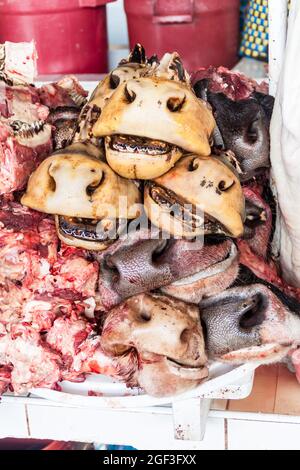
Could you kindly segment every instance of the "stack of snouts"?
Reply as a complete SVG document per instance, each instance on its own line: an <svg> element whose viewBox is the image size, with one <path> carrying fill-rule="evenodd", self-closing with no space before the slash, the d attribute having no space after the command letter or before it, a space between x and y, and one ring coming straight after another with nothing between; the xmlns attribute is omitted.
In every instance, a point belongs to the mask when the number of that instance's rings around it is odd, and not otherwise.
<svg viewBox="0 0 300 470"><path fill-rule="evenodd" d="M55 216L57 233L63 243L84 249L100 263L98 310L102 312L101 346L106 353L118 359L134 348L139 358L138 384L152 395L171 395L193 387L208 377L207 358L237 363L248 361L267 362L280 359L300 341L299 303L281 291L268 278L261 279L247 262L240 263L241 252L252 252L262 266L269 265L268 248L272 230L271 210L262 195L259 178L253 179L259 170L267 171L269 147L269 117L261 97L252 96L247 103L230 101L221 93L212 93L206 89L208 83L197 83L194 90L177 54L166 54L160 62L155 56L147 60L143 48L137 45L130 55L98 85L79 117L76 135L71 144L48 157L31 176L21 203L29 207ZM244 111L250 107L251 116ZM239 120L238 113L246 118Z"/></svg>

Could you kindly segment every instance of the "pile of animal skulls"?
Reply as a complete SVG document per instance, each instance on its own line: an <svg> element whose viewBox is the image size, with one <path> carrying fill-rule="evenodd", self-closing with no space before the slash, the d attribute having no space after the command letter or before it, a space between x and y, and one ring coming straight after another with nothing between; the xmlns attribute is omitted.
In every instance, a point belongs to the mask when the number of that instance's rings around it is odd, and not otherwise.
<svg viewBox="0 0 300 470"><path fill-rule="evenodd" d="M147 393L159 396L176 394L196 386L209 376L208 359L237 363L251 361L262 363L280 360L300 343L299 293L281 280L279 270L271 258L269 247L274 223L271 193L268 188L269 144L269 126L273 102L271 97L252 88L245 100L226 95L226 87L214 91L214 80L219 77L216 70L194 77L193 86L178 54L166 54L160 62L155 56L147 60L142 46L137 45L127 59L101 81L81 111L74 135L65 141L61 148L43 161L31 176L21 203L29 208L55 216L57 235L63 244L85 250L86 257L98 262L99 274L95 309L100 315L98 340L101 351L97 371L110 371L100 364L109 357L115 364L119 364L118 375L130 384L142 386ZM131 368L123 360L134 353L138 359ZM233 74L222 69L222 83L232 79ZM235 85L246 81L245 77L235 74ZM86 366L83 372L96 371L90 366ZM135 374L127 374L136 367Z"/></svg>

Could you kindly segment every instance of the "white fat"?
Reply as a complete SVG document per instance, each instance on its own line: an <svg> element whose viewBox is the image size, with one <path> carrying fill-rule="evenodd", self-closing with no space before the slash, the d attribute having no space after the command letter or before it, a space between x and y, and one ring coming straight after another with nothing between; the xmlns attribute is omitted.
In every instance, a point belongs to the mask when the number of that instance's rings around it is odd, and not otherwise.
<svg viewBox="0 0 300 470"><path fill-rule="evenodd" d="M51 310L52 306L50 302L39 300L34 300L27 302L24 307L24 316L31 315L32 313L32 311L47 311Z"/></svg>
<svg viewBox="0 0 300 470"><path fill-rule="evenodd" d="M48 261L46 259L42 258L40 260L40 274L43 276L47 276L45 275L49 274L50 269L50 265Z"/></svg>
<svg viewBox="0 0 300 470"><path fill-rule="evenodd" d="M85 316L90 319L93 319L94 317L94 313L96 306L95 298L94 297L90 297L84 300L85 308Z"/></svg>
<svg viewBox="0 0 300 470"><path fill-rule="evenodd" d="M223 272L227 270L237 258L238 254L235 244L232 245L228 258L210 267L205 270L202 270L195 274L176 281L169 285L175 286L179 286L188 285L202 279L205 279L214 276Z"/></svg>
<svg viewBox="0 0 300 470"><path fill-rule="evenodd" d="M5 66L4 71L6 75L16 83L33 83L34 79L37 75L37 53L34 41L28 42L23 42L15 43L7 41L4 45L5 47Z"/></svg>

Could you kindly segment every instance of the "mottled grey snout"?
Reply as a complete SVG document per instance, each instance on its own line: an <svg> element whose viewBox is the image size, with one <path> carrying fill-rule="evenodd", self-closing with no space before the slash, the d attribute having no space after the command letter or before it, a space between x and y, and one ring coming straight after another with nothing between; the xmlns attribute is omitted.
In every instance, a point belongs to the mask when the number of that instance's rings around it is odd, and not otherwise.
<svg viewBox="0 0 300 470"><path fill-rule="evenodd" d="M265 321L268 300L264 293L243 288L234 288L201 303L200 308L203 327L206 334L206 346L210 357L215 358L219 357L230 352L253 346L261 345L260 326Z"/></svg>

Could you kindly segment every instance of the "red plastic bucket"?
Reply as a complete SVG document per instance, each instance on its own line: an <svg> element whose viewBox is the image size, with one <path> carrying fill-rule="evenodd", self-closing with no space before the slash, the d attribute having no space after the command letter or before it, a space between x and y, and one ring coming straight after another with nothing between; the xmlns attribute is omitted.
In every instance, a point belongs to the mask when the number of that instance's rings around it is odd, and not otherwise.
<svg viewBox="0 0 300 470"><path fill-rule="evenodd" d="M17 42L35 40L39 56L38 65L39 74L90 73L99 73L107 71L107 49L106 4L116 0L0 0L0 43L7 41Z"/></svg>
<svg viewBox="0 0 300 470"><path fill-rule="evenodd" d="M220 65L231 67L237 62L237 55L239 43L239 10L240 4L239 0L125 0L125 8L127 16L130 43L131 47L137 42L142 43L145 47L148 56L156 53L160 57L165 51L176 51L183 56L184 62L189 71L196 70L199 66Z"/></svg>

